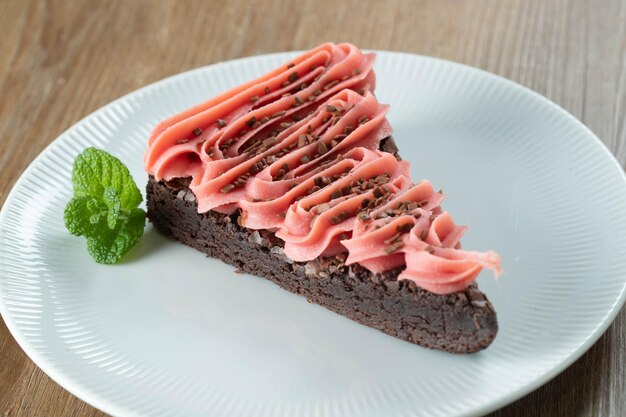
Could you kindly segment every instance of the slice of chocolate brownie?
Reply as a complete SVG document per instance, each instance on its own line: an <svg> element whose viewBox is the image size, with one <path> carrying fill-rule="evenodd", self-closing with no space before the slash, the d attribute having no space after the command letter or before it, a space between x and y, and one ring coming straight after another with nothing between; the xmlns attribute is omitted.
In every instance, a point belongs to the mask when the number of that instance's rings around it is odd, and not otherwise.
<svg viewBox="0 0 626 417"><path fill-rule="evenodd" d="M307 262L294 262L284 255L281 241L272 232L248 230L238 224L239 212L227 215L211 211L199 215L195 196L186 186L185 181L159 182L150 177L147 187L148 217L157 230L167 236L236 267L241 271L267 278L287 291L305 296L308 300L360 323L401 339L426 347L456 353L472 353L487 347L496 336L498 326L494 309L483 293L473 284L463 291L447 295L438 295L420 288L410 281L396 279L401 268L375 275L357 264L347 266L343 263L345 257L320 258Z"/></svg>
<svg viewBox="0 0 626 417"><path fill-rule="evenodd" d="M361 52L355 45L327 43L308 51L283 66L158 123L149 139L144 161L150 178L148 186L148 217L159 231L245 272L265 277L283 288L356 321L412 343L456 353L472 353L489 345L497 333L496 313L474 282L484 267L501 273L500 257L493 251L480 252L461 249L460 240L466 227L457 225L441 205L445 195L426 180L413 182L409 162L401 160L391 136L392 129L386 117L389 107L375 98L374 55Z"/></svg>

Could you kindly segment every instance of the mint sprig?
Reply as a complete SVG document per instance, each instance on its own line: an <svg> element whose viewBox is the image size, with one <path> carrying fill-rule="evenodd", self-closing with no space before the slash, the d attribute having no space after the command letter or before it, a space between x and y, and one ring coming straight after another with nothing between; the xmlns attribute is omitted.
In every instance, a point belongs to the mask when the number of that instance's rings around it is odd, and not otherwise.
<svg viewBox="0 0 626 417"><path fill-rule="evenodd" d="M68 203L64 212L65 227L74 235L87 237L87 250L96 262L106 264L116 263L137 243L143 234L146 212L138 207L142 200L141 194L128 169L120 160L104 151L91 147L88 148L74 160L72 175L74 196Z"/></svg>

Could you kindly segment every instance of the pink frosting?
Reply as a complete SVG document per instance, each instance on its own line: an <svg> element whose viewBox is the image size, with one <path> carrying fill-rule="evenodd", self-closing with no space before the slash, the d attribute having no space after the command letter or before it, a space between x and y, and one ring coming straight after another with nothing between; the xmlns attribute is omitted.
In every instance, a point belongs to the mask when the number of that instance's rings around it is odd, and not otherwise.
<svg viewBox="0 0 626 417"><path fill-rule="evenodd" d="M240 223L247 228L272 230L284 243L285 255L295 261L309 261L321 256L332 256L347 252L346 264L357 263L375 273L407 265L398 278L410 280L425 289L442 295L462 290L473 282L483 268L490 268L498 275L501 271L499 256L493 252L480 253L461 250L459 241L466 228L456 225L440 205L445 195L434 191L428 180L412 184L409 163L379 149L381 140L392 134L386 118L388 106L380 104L374 96L373 54L365 54L353 45L327 43L301 55L289 63L259 78L159 123L149 139L145 160L146 170L158 180L191 176L190 187L197 199L199 212L214 210L225 213L241 210Z"/></svg>

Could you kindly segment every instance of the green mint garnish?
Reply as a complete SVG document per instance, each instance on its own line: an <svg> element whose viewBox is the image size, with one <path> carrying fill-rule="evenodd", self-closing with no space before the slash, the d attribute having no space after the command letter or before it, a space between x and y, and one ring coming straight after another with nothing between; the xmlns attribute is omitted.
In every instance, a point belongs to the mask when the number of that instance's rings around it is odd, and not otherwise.
<svg viewBox="0 0 626 417"><path fill-rule="evenodd" d="M87 237L87 250L96 262L106 264L116 263L137 243L143 234L146 214L138 206L142 200L141 194L128 169L120 160L104 151L91 147L74 159L72 176L74 195L65 208L64 215L65 227L74 235Z"/></svg>

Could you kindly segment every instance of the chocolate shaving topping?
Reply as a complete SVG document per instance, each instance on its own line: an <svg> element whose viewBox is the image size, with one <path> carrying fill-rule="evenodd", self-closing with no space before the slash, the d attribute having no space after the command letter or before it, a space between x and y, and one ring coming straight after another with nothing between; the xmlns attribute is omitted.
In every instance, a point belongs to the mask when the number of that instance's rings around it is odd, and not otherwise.
<svg viewBox="0 0 626 417"><path fill-rule="evenodd" d="M276 118L284 116L286 113L287 112L283 110L281 111L276 112L269 116L272 118Z"/></svg>
<svg viewBox="0 0 626 417"><path fill-rule="evenodd" d="M307 190L307 194L309 194L309 195L314 193L320 190L321 188L319 186L315 186L311 188L312 189Z"/></svg>
<svg viewBox="0 0 626 417"><path fill-rule="evenodd" d="M357 216L358 219L363 222L367 221L371 219L370 215L365 212L360 212Z"/></svg>
<svg viewBox="0 0 626 417"><path fill-rule="evenodd" d="M330 198L332 199L336 199L342 196L342 194L340 190L335 190L331 193Z"/></svg>
<svg viewBox="0 0 626 417"><path fill-rule="evenodd" d="M338 224L342 222L342 220L341 218L337 216L334 216L330 218L329 221L332 225L334 225Z"/></svg>
<svg viewBox="0 0 626 417"><path fill-rule="evenodd" d="M395 243L400 237L400 233L396 233L396 234L389 238L383 241L385 244L389 245Z"/></svg>
<svg viewBox="0 0 626 417"><path fill-rule="evenodd" d="M257 121L256 117L252 116L254 117L252 117L248 120L246 121L246 125L249 125L247 126L252 127L256 122Z"/></svg>
<svg viewBox="0 0 626 417"><path fill-rule="evenodd" d="M322 203L316 207L316 210L317 214L321 214L326 211L330 209L330 204L328 203Z"/></svg>
<svg viewBox="0 0 626 417"><path fill-rule="evenodd" d="M339 83L339 82L337 79L326 84L323 88L325 90L327 90L333 87Z"/></svg>
<svg viewBox="0 0 626 417"><path fill-rule="evenodd" d="M397 243L392 244L384 249L385 253L390 254L394 253L395 252L399 249L401 249L404 245L404 243L400 241L396 242Z"/></svg>

